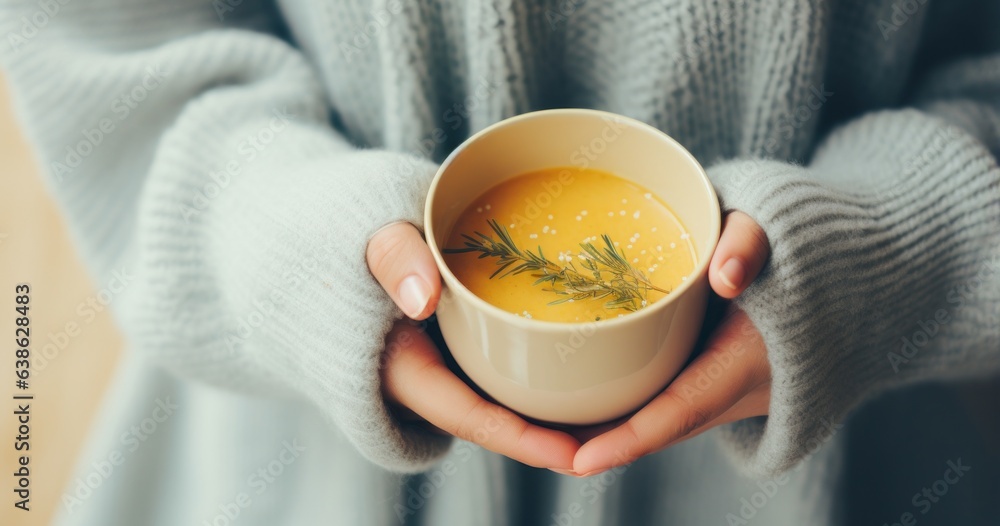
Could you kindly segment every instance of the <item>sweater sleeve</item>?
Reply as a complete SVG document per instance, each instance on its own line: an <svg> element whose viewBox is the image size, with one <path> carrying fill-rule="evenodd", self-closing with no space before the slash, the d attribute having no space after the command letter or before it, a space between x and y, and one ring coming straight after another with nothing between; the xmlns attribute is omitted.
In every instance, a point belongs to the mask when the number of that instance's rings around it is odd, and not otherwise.
<svg viewBox="0 0 1000 526"><path fill-rule="evenodd" d="M738 302L762 333L772 368L770 416L745 420L726 427L722 436L741 466L751 475L769 475L792 467L833 434L850 410L882 391L913 382L997 373L1000 368L1000 174L994 157L1000 150L1000 56L990 56L947 66L930 77L910 108L867 114L836 129L820 144L809 166L795 166L773 161L737 160L714 166L710 171L726 209L746 211L765 229L771 242L772 256L766 269Z"/></svg>
<svg viewBox="0 0 1000 526"><path fill-rule="evenodd" d="M394 421L380 395L379 366L386 333L400 314L366 269L366 241L381 226L400 219L420 225L423 199L436 166L403 153L355 149L331 127L321 83L302 54L280 38L280 16L269 3L246 0L237 5L202 1L100 0L53 2L0 7L0 34L7 35L2 57L18 110L49 185L63 209L84 259L100 284L117 279L112 307L132 347L179 375L242 392L296 398L313 405L371 461L395 471L418 471L440 457L450 444L445 437ZM57 12L34 17L46 24L26 26L43 3Z"/></svg>

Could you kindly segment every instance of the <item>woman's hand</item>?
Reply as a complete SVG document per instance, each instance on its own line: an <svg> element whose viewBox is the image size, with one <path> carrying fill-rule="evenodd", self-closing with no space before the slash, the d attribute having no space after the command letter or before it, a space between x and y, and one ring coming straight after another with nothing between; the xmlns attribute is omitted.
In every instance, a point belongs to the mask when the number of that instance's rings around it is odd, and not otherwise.
<svg viewBox="0 0 1000 526"><path fill-rule="evenodd" d="M709 339L705 350L660 394L627 420L608 429L604 428L583 444L573 459L573 473L583 476L592 475L656 452L722 424L768 414L771 376L766 350L758 331L744 313L737 308L731 307L725 318ZM750 217L740 212L733 212L726 217L720 241L709 267L709 279L714 292L728 299L736 297L752 282L763 267L770 253L766 235Z"/></svg>
<svg viewBox="0 0 1000 526"><path fill-rule="evenodd" d="M417 425L430 425L442 431L529 465L559 470L570 470L580 443L568 434L530 424L512 412L482 398L448 369L439 351L424 331L413 321L405 319L397 322L387 338L382 371L383 389L388 404L401 419ZM429 249L416 228L408 223L390 225L376 233L368 245L367 254L368 266L378 281L404 313L412 320L424 320L434 311L441 294L440 277Z"/></svg>

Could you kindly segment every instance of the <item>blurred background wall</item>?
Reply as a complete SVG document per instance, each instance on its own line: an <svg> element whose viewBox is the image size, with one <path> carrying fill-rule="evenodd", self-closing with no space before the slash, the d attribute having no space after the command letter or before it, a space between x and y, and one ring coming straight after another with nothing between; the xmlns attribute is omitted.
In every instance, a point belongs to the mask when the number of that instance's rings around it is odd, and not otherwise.
<svg viewBox="0 0 1000 526"><path fill-rule="evenodd" d="M75 460L109 379L114 370L122 343L107 309L87 324L77 313L77 306L95 294L95 289L85 272L67 235L64 221L38 174L38 165L15 121L9 94L4 79L0 75L0 400L0 473L4 474L0 480L0 525L20 526L49 524L73 469ZM12 446L16 432L12 396L14 392L14 286L25 282L31 285L29 314L33 354L38 355L42 345L53 343L58 353L32 376L27 392L35 395L31 405L30 462L31 482L30 511L26 513L13 507L11 487L17 456ZM76 337L60 336L68 322L76 322L81 330Z"/></svg>

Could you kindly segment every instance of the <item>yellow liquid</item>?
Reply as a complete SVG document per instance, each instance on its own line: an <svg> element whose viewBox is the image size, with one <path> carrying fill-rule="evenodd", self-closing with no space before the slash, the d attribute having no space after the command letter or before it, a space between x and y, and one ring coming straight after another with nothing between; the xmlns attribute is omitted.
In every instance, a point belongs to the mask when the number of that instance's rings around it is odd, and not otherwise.
<svg viewBox="0 0 1000 526"><path fill-rule="evenodd" d="M609 235L632 267L642 272L656 287L669 291L681 284L695 267L695 253L690 237L678 219L662 201L643 187L608 173L590 169L552 168L518 176L489 189L469 205L459 218L445 246L449 248L462 248L465 240L461 235L479 232L498 238L486 221L494 219L507 228L516 247L538 253L539 246L547 259L561 266L572 260L579 271L586 272L580 264L581 243L589 241L600 250L604 245L601 235ZM479 258L480 252L445 254L446 263L460 281L472 292L492 305L521 316L541 320L564 322L582 322L627 315L627 309L605 307L607 299L585 299L550 306L551 301L566 298L546 290L551 284L533 285L537 278L528 273L489 278L498 267L496 258ZM665 297L663 293L650 290L647 296L647 305Z"/></svg>

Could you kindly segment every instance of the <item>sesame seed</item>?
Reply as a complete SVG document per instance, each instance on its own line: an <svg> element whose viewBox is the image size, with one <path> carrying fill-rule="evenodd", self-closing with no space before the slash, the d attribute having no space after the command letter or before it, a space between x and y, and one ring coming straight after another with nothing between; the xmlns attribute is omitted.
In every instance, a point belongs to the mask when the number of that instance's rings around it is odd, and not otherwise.
<svg viewBox="0 0 1000 526"><path fill-rule="evenodd" d="M690 235L691 234L685 233L680 236L682 240L683 239L689 239Z"/></svg>
<svg viewBox="0 0 1000 526"><path fill-rule="evenodd" d="M582 219L583 218L579 215L578 215L574 218L578 221L581 221Z"/></svg>
<svg viewBox="0 0 1000 526"><path fill-rule="evenodd" d="M626 248L630 249L633 248L633 245L629 244Z"/></svg>
<svg viewBox="0 0 1000 526"><path fill-rule="evenodd" d="M662 245L657 245L656 248L657 251L662 251Z"/></svg>
<svg viewBox="0 0 1000 526"><path fill-rule="evenodd" d="M481 213L483 210L483 208L481 207L477 207L477 212Z"/></svg>
<svg viewBox="0 0 1000 526"><path fill-rule="evenodd" d="M655 232L657 231L657 227L652 227L651 230L651 232Z"/></svg>
<svg viewBox="0 0 1000 526"><path fill-rule="evenodd" d="M622 200L622 204L627 204L627 199L623 198Z"/></svg>
<svg viewBox="0 0 1000 526"><path fill-rule="evenodd" d="M529 236L530 239L537 239L538 235L535 233L531 234Z"/></svg>
<svg viewBox="0 0 1000 526"><path fill-rule="evenodd" d="M546 217L551 220L555 218L554 217L552 214L550 214Z"/></svg>
<svg viewBox="0 0 1000 526"><path fill-rule="evenodd" d="M582 216L586 216L588 213L588 211L586 210L582 210L581 213Z"/></svg>
<svg viewBox="0 0 1000 526"><path fill-rule="evenodd" d="M683 282L684 281L687 281L688 277L687 279L687 276L685 276L681 278Z"/></svg>
<svg viewBox="0 0 1000 526"><path fill-rule="evenodd" d="M513 224L510 224L510 228L513 228L511 229L515 228L515 224L511 223Z"/></svg>
<svg viewBox="0 0 1000 526"><path fill-rule="evenodd" d="M620 210L620 213L619 211L620 216L624 216L626 213L626 211L624 210Z"/></svg>
<svg viewBox="0 0 1000 526"><path fill-rule="evenodd" d="M608 212L608 215L609 217L614 215L614 213L612 212Z"/></svg>
<svg viewBox="0 0 1000 526"><path fill-rule="evenodd" d="M640 211L635 211L633 215L634 220L635 219L639 219L640 215Z"/></svg>
<svg viewBox="0 0 1000 526"><path fill-rule="evenodd" d="M642 255L646 254L647 251L645 250L641 250L640 254Z"/></svg>
<svg viewBox="0 0 1000 526"><path fill-rule="evenodd" d="M639 259L638 258L634 258L632 262L634 263L638 263L639 261Z"/></svg>
<svg viewBox="0 0 1000 526"><path fill-rule="evenodd" d="M488 210L492 209L490 204L486 204L488 205L485 205L485 209Z"/></svg>
<svg viewBox="0 0 1000 526"><path fill-rule="evenodd" d="M555 235L557 233L556 229L552 229L551 232L551 234Z"/></svg>
<svg viewBox="0 0 1000 526"><path fill-rule="evenodd" d="M676 248L676 243L671 242L670 244L670 248L672 249Z"/></svg>
<svg viewBox="0 0 1000 526"><path fill-rule="evenodd" d="M647 192L647 193L644 194L644 198L649 199L653 198L652 197L652 194Z"/></svg>
<svg viewBox="0 0 1000 526"><path fill-rule="evenodd" d="M648 272L652 273L653 272L656 270L652 267L649 267L648 270Z"/></svg>
<svg viewBox="0 0 1000 526"><path fill-rule="evenodd" d="M634 236L637 240L640 236L640 234L638 233L634 233Z"/></svg>
<svg viewBox="0 0 1000 526"><path fill-rule="evenodd" d="M615 245L613 246L617 246L615 247L619 246L619 242L615 241L613 244Z"/></svg>
<svg viewBox="0 0 1000 526"><path fill-rule="evenodd" d="M550 229L551 228L547 225L544 225L542 231L544 233L548 233Z"/></svg>

